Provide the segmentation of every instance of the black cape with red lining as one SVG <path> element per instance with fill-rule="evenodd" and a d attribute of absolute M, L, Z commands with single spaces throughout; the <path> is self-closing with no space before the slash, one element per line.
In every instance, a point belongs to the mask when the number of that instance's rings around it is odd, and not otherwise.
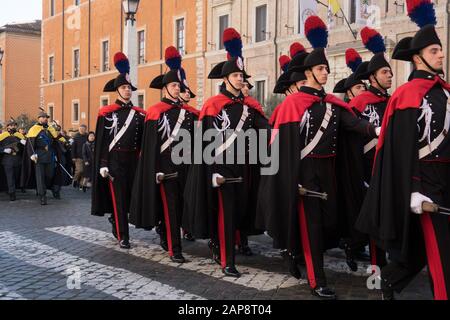
<path fill-rule="evenodd" d="M 186 184 L 184 196 L 183 220 L 182 225 L 184 229 L 189 231 L 196 239 L 209 239 L 215 236 L 215 231 L 217 224 L 218 205 L 217 192 L 212 186 L 210 166 L 194 163 L 190 167 Z M 256 203 L 256 199 L 259 181 L 259 165 L 254 166 L 250 165 L 249 175 L 251 184 L 248 187 L 250 191 L 255 190 L 254 192 L 250 192 L 248 202 L 250 205 L 247 211 L 247 215 L 242 220 L 240 224 L 236 228 L 248 235 L 263 233 L 255 229 Z M 207 100 L 200 113 L 199 119 L 202 123 L 202 131 L 197 134 L 201 134 L 208 129 L 214 129 L 214 120 L 224 107 L 235 102 L 222 93 Z M 249 107 L 255 110 L 263 117 L 265 117 L 262 107 L 256 100 L 251 97 L 245 97 L 243 103 Z"/>
<path fill-rule="evenodd" d="M 92 187 L 91 210 L 91 214 L 97 216 L 103 216 L 108 213 L 113 213 L 113 207 L 110 189 L 109 186 L 109 180 L 101 177 L 99 172 L 101 167 L 101 153 L 102 149 L 101 146 L 105 143 L 104 138 L 107 134 L 105 130 L 105 117 L 121 108 L 122 107 L 116 104 L 105 106 L 100 109 L 98 115 L 95 133 L 96 133 L 96 138 L 94 154 L 94 169 Z M 132 107 L 136 111 L 145 114 L 145 110 L 138 107 Z"/>
<path fill-rule="evenodd" d="M 164 102 L 160 102 L 148 109 L 145 121 L 141 152 L 134 182 L 130 210 L 130 223 L 137 228 L 141 228 L 149 230 L 158 225 L 163 217 L 163 204 L 161 198 L 159 186 L 155 182 L 156 177 L 158 158 L 160 153 L 161 143 L 158 138 L 158 122 L 161 114 L 174 107 Z M 198 110 L 187 105 L 183 105 L 182 108 L 194 114 L 194 119 L 198 114 Z M 179 172 L 178 179 L 183 179 L 188 173 Z M 183 164 L 182 169 L 185 170 L 188 166 Z"/>
<path fill-rule="evenodd" d="M 418 163 L 418 140 L 417 121 L 423 98 L 432 87 L 439 83 L 449 91 L 450 86 L 437 76 L 433 79 L 414 79 L 399 87 L 390 99 L 385 114 L 377 147 L 371 182 L 356 225 L 357 229 L 367 234 L 376 241 L 378 246 L 386 251 L 395 250 L 399 252 L 401 261 L 407 262 L 410 255 L 414 254 L 413 249 L 408 247 L 410 235 L 420 234 L 420 226 L 413 223 L 410 207 L 410 196 L 413 190 L 413 173 Z"/>
<path fill-rule="evenodd" d="M 300 239 L 299 229 L 298 210 L 299 197 L 298 192 L 298 181 L 300 166 L 300 157 L 302 144 L 299 126 L 305 111 L 315 103 L 320 101 L 320 97 L 301 92 L 289 96 L 275 109 L 270 121 L 273 126 L 270 153 L 279 152 L 279 169 L 275 174 L 262 176 L 259 188 L 256 228 L 265 229 L 274 240 L 273 244 L 274 248 L 285 249 L 291 252 L 295 252 L 301 249 L 295 239 Z M 328 94 L 323 101 L 353 113 L 346 103 L 333 95 Z"/>
<path fill-rule="evenodd" d="M 340 169 L 337 171 L 338 191 L 339 228 L 342 237 L 351 237 L 353 241 L 353 246 L 364 245 L 367 237 L 355 230 L 354 226 L 358 217 L 366 194 L 367 188 L 364 184 L 365 178 L 365 159 L 363 151 L 365 138 L 353 132 L 342 132 L 339 134 L 337 166 Z M 366 109 L 367 105 L 380 103 L 388 99 L 383 96 L 379 96 L 368 90 L 349 101 L 349 106 L 353 109 L 356 114 L 360 114 Z"/>

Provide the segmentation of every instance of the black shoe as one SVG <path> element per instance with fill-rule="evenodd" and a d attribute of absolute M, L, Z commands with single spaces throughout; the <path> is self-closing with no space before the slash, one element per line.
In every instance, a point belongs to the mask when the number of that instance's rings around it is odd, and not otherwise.
<path fill-rule="evenodd" d="M 53 197 L 58 200 L 60 200 L 61 199 L 60 192 L 53 192 Z"/>
<path fill-rule="evenodd" d="M 251 249 L 248 245 L 239 245 L 238 248 L 238 252 L 246 256 L 252 256 L 253 254 L 252 250 Z"/>
<path fill-rule="evenodd" d="M 316 288 L 311 290 L 312 294 L 322 299 L 334 300 L 336 299 L 336 295 L 335 292 L 327 287 L 316 287 Z"/>
<path fill-rule="evenodd" d="M 287 253 L 285 257 L 286 261 L 287 260 L 289 268 L 289 271 L 292 276 L 297 279 L 301 279 L 302 278 L 302 274 L 300 269 L 299 266 L 299 262 L 300 256 L 294 256 L 288 253 Z"/>
<path fill-rule="evenodd" d="M 40 201 L 42 206 L 43 205 L 47 205 L 47 197 L 45 196 L 41 196 Z"/>
<path fill-rule="evenodd" d="M 394 291 L 391 286 L 392 285 L 388 284 L 386 280 L 382 279 L 381 284 L 382 300 L 396 300 L 395 297 Z"/>
<path fill-rule="evenodd" d="M 11 193 L 10 196 L 10 201 L 16 201 L 16 194 L 15 193 Z"/>
<path fill-rule="evenodd" d="M 195 241 L 195 239 L 192 235 L 191 233 L 187 232 L 185 234 L 184 232 L 183 238 L 188 241 L 192 241 L 191 242 Z"/>
<path fill-rule="evenodd" d="M 176 254 L 170 257 L 171 261 L 177 263 L 185 263 L 186 261 L 182 254 L 180 253 L 178 254 Z"/>
<path fill-rule="evenodd" d="M 219 245 L 218 245 L 214 242 L 210 240 L 208 243 L 208 245 L 210 249 L 212 255 L 212 259 L 218 264 L 221 265 L 220 247 Z"/>
<path fill-rule="evenodd" d="M 112 226 L 112 234 L 117 240 L 118 238 L 117 231 L 114 218 L 111 215 L 108 219 L 109 223 L 110 222 Z"/>
<path fill-rule="evenodd" d="M 82 189 L 85 194 L 87 190 L 87 187 L 83 187 Z"/>
<path fill-rule="evenodd" d="M 122 240 L 121 240 L 119 244 L 120 246 L 120 248 L 126 249 L 130 249 L 131 247 L 129 241 L 130 240 L 124 239 Z"/>
<path fill-rule="evenodd" d="M 166 237 L 165 239 L 165 235 L 161 235 L 160 240 L 160 245 L 161 247 L 164 251 L 168 252 L 168 243 Z"/>
<path fill-rule="evenodd" d="M 239 278 L 241 275 L 235 267 L 236 266 L 228 266 L 224 268 L 223 267 L 222 272 L 227 276 L 229 276 Z"/>
<path fill-rule="evenodd" d="M 358 265 L 355 260 L 352 248 L 347 244 L 346 243 L 344 249 L 346 256 L 346 262 L 348 266 L 352 272 L 356 272 L 358 269 Z"/>

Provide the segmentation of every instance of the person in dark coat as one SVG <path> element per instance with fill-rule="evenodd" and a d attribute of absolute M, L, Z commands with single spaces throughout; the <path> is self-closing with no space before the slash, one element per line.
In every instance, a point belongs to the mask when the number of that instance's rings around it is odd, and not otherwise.
<path fill-rule="evenodd" d="M 129 73 L 130 67 L 128 59 L 123 53 L 119 52 L 114 55 L 114 63 L 120 74 L 105 85 L 104 92 L 117 92 L 117 99 L 114 104 L 100 108 L 96 126 L 96 145 L 93 165 L 94 171 L 92 191 L 91 214 L 97 216 L 101 216 L 112 213 L 109 219 L 112 225 L 112 233 L 118 240 L 120 248 L 130 249 L 128 218 L 136 169 L 141 149 L 141 140 L 144 127 L 145 111 L 138 107 L 133 106 L 131 99 L 133 91 L 137 90 L 130 81 Z"/>
<path fill-rule="evenodd" d="M 46 190 L 51 188 L 54 199 L 60 199 L 60 190 L 67 180 L 67 174 L 64 170 L 64 150 L 59 142 L 60 136 L 56 129 L 48 123 L 49 115 L 41 109 L 38 115 L 38 123 L 31 127 L 27 133 L 23 159 L 22 160 L 21 183 L 21 187 L 26 188 L 36 189 L 42 206 L 47 204 Z"/>
<path fill-rule="evenodd" d="M 84 145 L 83 144 L 82 152 L 84 168 L 83 174 L 82 187 L 84 192 L 92 186 L 92 178 L 94 173 L 93 170 L 94 155 L 95 145 L 95 133 L 91 131 L 88 134 L 88 139 Z"/>
<path fill-rule="evenodd" d="M 450 129 L 450 111 L 448 101 L 450 94 L 450 85 L 441 78 L 445 57 L 442 45 L 435 28 L 436 18 L 432 1 L 407 1 L 409 17 L 421 28 L 414 36 L 401 39 L 394 49 L 392 58 L 414 64 L 414 69 L 407 82 L 395 91 L 387 106 L 381 132 L 377 146 L 371 182 L 356 225 L 360 231 L 368 234 L 376 241 L 377 245 L 388 252 L 390 260 L 388 264 L 381 269 L 381 287 L 384 299 L 390 300 L 395 298 L 395 292 L 401 292 L 427 264 L 430 276 L 434 298 L 438 300 L 448 300 L 450 287 L 450 228 L 448 210 L 433 206 L 450 207 L 450 137 L 448 133 Z M 432 206 L 430 210 L 426 208 L 427 203 Z"/>
<path fill-rule="evenodd" d="M 203 107 L 199 118 L 202 130 L 200 134 L 207 132 L 218 138 L 212 152 L 210 161 L 204 158 L 194 164 L 191 168 L 186 185 L 183 224 L 192 233 L 195 238 L 204 239 L 211 239 L 210 244 L 214 260 L 221 265 L 222 271 L 226 276 L 239 277 L 240 273 L 235 266 L 235 251 L 236 229 L 248 235 L 257 234 L 261 232 L 255 228 L 256 208 L 256 198 L 247 190 L 257 190 L 259 181 L 260 170 L 251 166 L 250 154 L 258 156 L 258 150 L 249 150 L 249 146 L 258 146 L 256 139 L 245 140 L 245 150 L 239 150 L 238 144 L 234 138 L 256 129 L 267 130 L 269 126 L 261 106 L 255 99 L 243 96 L 241 91 L 244 81 L 248 76 L 245 72 L 242 55 L 242 44 L 240 35 L 236 30 L 229 28 L 224 31 L 224 44 L 229 54 L 229 60 L 218 64 L 212 69 L 209 75 L 209 79 L 223 79 L 225 84 L 218 95 L 207 100 Z M 200 150 L 206 151 L 209 146 L 205 143 Z M 260 165 L 259 159 L 253 163 Z M 231 154 L 233 158 L 229 159 Z"/>
<path fill-rule="evenodd" d="M 159 76 L 152 80 L 150 87 L 154 89 L 162 90 L 164 96 L 160 102 L 148 108 L 142 145 L 142 151 L 139 161 L 135 183 L 133 189 L 133 200 L 131 206 L 130 222 L 138 228 L 151 229 L 158 226 L 162 248 L 169 253 L 170 259 L 177 263 L 184 263 L 186 258 L 182 255 L 181 226 L 183 210 L 183 195 L 188 167 L 191 163 L 192 138 L 197 111 L 179 101 L 181 87 L 187 84 L 183 76 L 184 72 L 181 67 L 181 57 L 176 47 L 170 46 L 165 51 L 165 60 L 170 69 L 167 73 Z M 182 150 L 177 149 L 184 143 L 187 147 Z M 183 143 L 179 143 L 180 138 Z"/>
<path fill-rule="evenodd" d="M 17 132 L 17 124 L 15 120 L 11 118 L 11 119 L 6 126 L 6 131 L 0 134 L 0 153 L 2 170 L 5 174 L 7 185 L 7 191 L 10 197 L 10 201 L 16 201 L 16 187 L 19 187 L 20 181 L 20 174 L 23 152 L 23 147 L 26 142 L 25 138 L 21 133 Z"/>
<path fill-rule="evenodd" d="M 271 119 L 273 126 L 270 152 L 279 156 L 279 169 L 269 175 L 262 176 L 258 201 L 258 223 L 262 225 L 273 239 L 275 248 L 286 248 L 292 257 L 303 254 L 306 267 L 308 281 L 313 295 L 326 299 L 336 299 L 335 291 L 328 287 L 324 270 L 323 255 L 326 249 L 335 247 L 338 233 L 337 226 L 336 161 L 339 132 L 343 130 L 376 137 L 378 132 L 369 122 L 357 118 L 346 103 L 333 95 L 325 93 L 323 86 L 328 82 L 329 66 L 325 51 L 328 33 L 324 22 L 318 16 L 310 16 L 305 23 L 306 36 L 315 49 L 307 55 L 302 64 L 296 66 L 296 73 L 303 72 L 307 79 L 306 85 L 299 88 L 299 92 L 288 96 L 275 110 Z M 303 193 L 305 189 L 313 192 L 326 193 L 326 200 Z"/>
<path fill-rule="evenodd" d="M 83 147 L 87 140 L 88 134 L 86 133 L 87 127 L 86 125 L 80 125 L 79 130 L 73 137 L 73 142 L 71 146 L 72 160 L 74 166 L 73 185 L 74 187 L 78 187 L 82 188 L 82 184 L 81 184 L 83 176 L 84 168 L 84 164 L 82 152 Z"/>

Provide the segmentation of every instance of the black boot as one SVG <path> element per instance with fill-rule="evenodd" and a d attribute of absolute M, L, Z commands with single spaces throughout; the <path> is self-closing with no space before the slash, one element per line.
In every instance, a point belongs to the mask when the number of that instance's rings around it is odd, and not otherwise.
<path fill-rule="evenodd" d="M 356 272 L 358 270 L 358 266 L 354 258 L 354 254 L 352 248 L 346 243 L 344 247 L 344 249 L 346 256 L 346 262 L 348 266 L 352 272 Z"/>
<path fill-rule="evenodd" d="M 128 239 L 124 239 L 122 240 L 121 240 L 119 244 L 120 246 L 120 248 L 126 249 L 130 249 L 131 247 Z"/>
<path fill-rule="evenodd" d="M 114 216 L 110 216 L 108 219 L 109 223 L 110 222 L 112 226 L 112 233 L 115 238 L 118 239 L 117 231 L 115 221 L 113 217 Z"/>
<path fill-rule="evenodd" d="M 185 263 L 186 261 L 184 257 L 181 253 L 177 253 L 170 257 L 171 261 L 177 263 Z"/>
<path fill-rule="evenodd" d="M 161 233 L 160 236 L 160 245 L 163 250 L 167 252 L 168 252 L 168 243 L 167 238 L 165 233 Z"/>
<path fill-rule="evenodd" d="M 237 269 L 236 270 L 235 266 L 227 266 L 221 270 L 227 276 L 229 276 L 239 278 L 241 275 Z"/>
<path fill-rule="evenodd" d="M 384 279 L 382 279 L 381 282 L 382 300 L 396 300 L 395 297 L 394 290 L 393 290 L 391 285 Z"/>
<path fill-rule="evenodd" d="M 238 252 L 246 256 L 252 256 L 253 254 L 252 250 L 251 249 L 248 245 L 248 239 L 246 236 L 242 236 L 241 234 L 241 242 L 238 246 Z"/>
<path fill-rule="evenodd" d="M 183 238 L 188 241 L 192 241 L 191 242 L 195 241 L 195 239 L 192 235 L 191 233 L 187 232 L 186 232 L 183 234 Z"/>
<path fill-rule="evenodd" d="M 15 192 L 11 193 L 10 194 L 10 201 L 16 201 L 16 196 Z"/>
<path fill-rule="evenodd" d="M 47 205 L 47 198 L 45 195 L 40 197 L 40 201 L 41 205 Z"/>
<path fill-rule="evenodd" d="M 61 198 L 60 193 L 59 191 L 55 191 L 52 193 L 54 198 L 58 200 L 62 199 Z"/>
<path fill-rule="evenodd" d="M 313 289 L 311 291 L 313 295 L 318 297 L 322 299 L 333 300 L 337 299 L 336 298 L 336 295 L 334 291 L 327 287 L 317 287 Z"/>
<path fill-rule="evenodd" d="M 302 275 L 300 267 L 301 263 L 301 256 L 299 255 L 294 255 L 286 252 L 284 256 L 284 258 L 288 266 L 290 274 L 295 278 L 297 279 L 301 279 Z"/>
<path fill-rule="evenodd" d="M 211 239 L 208 243 L 212 256 L 212 258 L 217 264 L 221 265 L 220 247 L 218 244 L 217 244 L 212 240 Z"/>

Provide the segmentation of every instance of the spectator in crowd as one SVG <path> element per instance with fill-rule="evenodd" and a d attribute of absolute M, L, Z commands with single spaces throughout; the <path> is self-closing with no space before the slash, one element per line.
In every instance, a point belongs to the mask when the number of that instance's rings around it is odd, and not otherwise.
<path fill-rule="evenodd" d="M 82 188 L 85 193 L 88 187 L 89 189 L 92 184 L 93 170 L 93 166 L 95 138 L 95 133 L 91 131 L 88 135 L 88 141 L 83 145 L 82 152 L 84 167 L 82 183 Z"/>
<path fill-rule="evenodd" d="M 75 168 L 73 178 L 73 188 L 80 187 L 82 190 L 81 181 L 84 167 L 82 151 L 83 146 L 87 141 L 88 134 L 87 133 L 87 125 L 80 125 L 78 132 L 74 135 L 73 139 L 73 143 L 71 147 L 72 159 Z"/>

